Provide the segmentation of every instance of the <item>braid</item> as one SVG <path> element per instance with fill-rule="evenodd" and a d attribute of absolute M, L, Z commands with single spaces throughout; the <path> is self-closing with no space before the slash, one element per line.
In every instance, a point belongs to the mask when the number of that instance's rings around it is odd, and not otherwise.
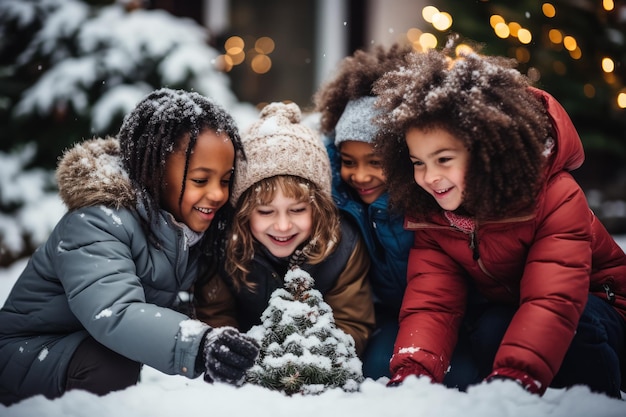
<path fill-rule="evenodd" d="M 118 135 L 124 167 L 132 184 L 145 208 L 147 217 L 143 225 L 152 242 L 159 245 L 151 227 L 158 217 L 161 199 L 161 188 L 164 181 L 164 168 L 167 157 L 187 143 L 185 167 L 179 201 L 182 201 L 190 158 L 196 143 L 198 135 L 203 131 L 209 129 L 219 134 L 225 132 L 234 145 L 236 153 L 243 155 L 240 136 L 234 120 L 225 110 L 208 98 L 194 92 L 162 88 L 151 93 L 143 99 L 125 119 Z"/>

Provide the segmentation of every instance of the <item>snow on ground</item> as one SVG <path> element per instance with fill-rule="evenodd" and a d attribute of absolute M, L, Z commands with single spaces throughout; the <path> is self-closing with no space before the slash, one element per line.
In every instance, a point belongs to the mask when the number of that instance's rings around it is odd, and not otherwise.
<path fill-rule="evenodd" d="M 316 396 L 288 396 L 252 384 L 237 388 L 222 383 L 208 384 L 200 378 L 193 380 L 180 376 L 169 376 L 144 366 L 140 383 L 136 386 L 101 397 L 80 391 L 73 391 L 56 400 L 48 400 L 41 396 L 31 398 L 8 407 L 0 406 L 0 417 L 38 417 L 42 416 L 77 417 L 132 417 L 211 416 L 282 417 L 358 416 L 363 417 L 425 416 L 502 417 L 577 417 L 626 417 L 626 402 L 590 392 L 586 387 L 574 387 L 568 390 L 549 389 L 542 398 L 523 391 L 515 382 L 498 381 L 473 387 L 465 393 L 411 377 L 401 387 L 387 388 L 385 377 L 375 381 L 368 378 L 356 393 L 347 393 L 339 389 L 333 389 Z M 27 262 L 22 260 L 5 269 L 0 269 L 0 303 L 4 302 L 13 284 Z M 626 250 L 626 236 L 617 236 L 616 241 Z"/>

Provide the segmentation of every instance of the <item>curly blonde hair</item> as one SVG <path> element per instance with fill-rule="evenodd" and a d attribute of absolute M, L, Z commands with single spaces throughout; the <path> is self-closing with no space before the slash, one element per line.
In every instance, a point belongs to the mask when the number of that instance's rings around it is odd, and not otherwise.
<path fill-rule="evenodd" d="M 279 188 L 286 197 L 292 198 L 299 202 L 310 202 L 312 209 L 312 233 L 303 253 L 308 264 L 316 264 L 321 262 L 332 253 L 341 237 L 339 215 L 335 205 L 329 195 L 323 192 L 313 183 L 301 177 L 286 175 L 280 175 L 261 180 L 246 190 L 238 201 L 231 227 L 230 239 L 226 242 L 226 256 L 225 271 L 232 277 L 235 288 L 239 289 L 242 285 L 248 288 L 254 288 L 253 284 L 246 279 L 250 271 L 248 267 L 254 256 L 256 242 L 251 232 L 250 223 L 251 214 L 260 205 L 270 204 Z"/>
<path fill-rule="evenodd" d="M 382 76 L 375 84 L 374 91 L 379 97 L 378 103 L 386 110 L 379 121 L 385 134 L 378 135 L 375 141 L 387 179 L 391 205 L 416 218 L 425 218 L 441 210 L 435 200 L 414 181 L 413 170 L 404 136 L 409 128 L 429 129 L 442 128 L 460 140 L 471 153 L 465 180 L 466 187 L 461 208 L 477 219 L 501 218 L 512 213 L 532 209 L 543 180 L 542 171 L 547 159 L 542 155 L 552 134 L 551 123 L 544 105 L 534 96 L 529 80 L 514 68 L 515 62 L 506 58 L 484 56 L 474 52 L 452 57 L 449 49 L 410 53 L 401 67 Z"/>

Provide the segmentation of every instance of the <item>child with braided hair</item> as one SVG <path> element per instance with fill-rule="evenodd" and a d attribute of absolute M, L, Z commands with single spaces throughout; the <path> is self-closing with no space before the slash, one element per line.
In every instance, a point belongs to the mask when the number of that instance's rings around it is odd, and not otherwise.
<path fill-rule="evenodd" d="M 403 68 L 384 74 L 374 87 L 382 110 L 381 126 L 391 134 L 377 137 L 391 201 L 406 213 L 406 227 L 415 231 L 415 242 L 409 256 L 407 288 L 400 315 L 400 327 L 391 364 L 393 376 L 388 385 L 398 385 L 408 376 L 425 376 L 438 383 L 444 379 L 458 338 L 464 333 L 478 372 L 478 381 L 513 380 L 532 393 L 542 395 L 548 387 L 569 387 L 580 384 L 618 399 L 624 386 L 626 315 L 626 256 L 588 207 L 584 193 L 569 172 L 583 164 L 583 146 L 567 113 L 551 95 L 534 87 L 507 59 L 470 52 L 454 57 L 447 49 L 407 55 Z"/>
<path fill-rule="evenodd" d="M 76 145 L 65 153 L 58 166 L 57 177 L 60 195 L 68 209 L 47 240 L 32 256 L 0 311 L 0 402 L 7 405 L 38 394 L 51 398 L 60 396 L 69 390 L 80 389 L 101 395 L 137 384 L 142 363 L 168 374 L 178 374 L 194 378 L 204 373 L 206 380 L 239 384 L 258 354 L 258 343 L 232 328 L 213 328 L 174 309 L 178 292 L 190 289 L 205 268 L 214 268 L 220 238 L 236 159 L 243 159 L 239 134 L 232 118 L 220 106 L 199 94 L 180 90 L 160 89 L 146 96 L 126 118 L 117 138 L 93 139 Z"/>

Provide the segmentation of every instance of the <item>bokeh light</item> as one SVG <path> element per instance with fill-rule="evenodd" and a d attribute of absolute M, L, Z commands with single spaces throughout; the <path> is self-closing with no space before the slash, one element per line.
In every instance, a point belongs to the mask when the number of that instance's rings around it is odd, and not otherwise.
<path fill-rule="evenodd" d="M 573 51 L 569 51 L 569 53 L 571 58 L 576 60 L 581 59 L 582 55 L 582 50 L 577 46 Z"/>
<path fill-rule="evenodd" d="M 543 4 L 542 5 L 542 11 L 545 16 L 549 18 L 551 18 L 555 17 L 556 13 L 556 10 L 554 6 L 550 3 L 545 3 Z"/>
<path fill-rule="evenodd" d="M 563 44 L 565 48 L 569 51 L 574 51 L 577 47 L 577 42 L 575 38 L 571 36 L 568 35 L 563 38 Z"/>
<path fill-rule="evenodd" d="M 268 56 L 263 54 L 259 54 L 252 58 L 250 65 L 253 71 L 258 74 L 265 74 L 271 69 L 272 65 L 272 61 Z"/>
<path fill-rule="evenodd" d="M 548 33 L 548 36 L 550 40 L 553 44 L 561 44 L 563 40 L 563 35 L 561 31 L 557 29 L 550 29 Z"/>
<path fill-rule="evenodd" d="M 235 54 L 229 54 L 227 55 L 231 58 L 233 65 L 238 65 L 242 63 L 245 59 L 246 54 L 245 53 L 243 50 Z"/>
<path fill-rule="evenodd" d="M 491 27 L 495 29 L 496 25 L 500 23 L 505 23 L 505 21 L 503 17 L 499 15 L 492 15 L 490 18 L 490 23 Z"/>
<path fill-rule="evenodd" d="M 429 23 L 433 23 L 433 16 L 438 13 L 439 13 L 439 11 L 436 7 L 432 6 L 427 6 L 422 9 L 422 16 L 425 21 Z"/>
<path fill-rule="evenodd" d="M 507 21 L 503 15 L 494 14 L 489 17 L 489 23 L 497 37 L 503 39 L 515 38 L 522 45 L 517 47 L 511 46 L 509 54 L 522 64 L 531 64 L 533 49 L 530 45 L 536 42 L 530 28 L 526 28 L 518 21 Z M 566 50 L 572 60 L 582 60 L 583 52 L 575 36 L 565 34 L 562 29 L 554 28 L 546 28 L 548 45 L 552 44 L 552 49 L 560 51 Z M 439 31 L 449 30 L 453 22 L 453 17 L 448 13 L 440 11 L 437 7 L 430 5 L 422 8 L 422 16 L 425 21 L 432 24 L 433 28 Z M 438 43 L 437 37 L 431 33 L 425 32 L 417 28 L 411 28 L 406 33 L 406 38 L 415 50 L 425 50 L 436 48 Z M 604 57 L 601 63 L 603 74 L 604 82 L 614 88 L 623 86 L 623 80 L 614 72 L 619 63 L 608 57 Z M 554 60 L 550 64 L 551 70 L 555 75 L 562 76 L 568 74 L 568 65 L 566 61 Z M 554 4 L 549 2 L 542 2 L 541 7 L 541 13 L 548 19 L 556 18 L 557 10 Z M 530 66 L 526 71 L 529 78 L 534 82 L 540 81 L 541 74 L 538 68 Z M 596 88 L 593 84 L 589 83 L 583 86 L 584 97 L 593 98 L 597 95 Z M 626 88 L 622 90 L 616 98 L 620 108 L 626 108 Z M 470 46 L 462 44 L 456 47 L 456 55 L 461 56 L 472 51 Z M 615 9 L 615 0 L 602 0 L 602 6 L 604 10 L 611 11 Z M 526 12 L 526 18 L 530 18 L 531 12 Z"/>
<path fill-rule="evenodd" d="M 518 32 L 522 27 L 519 23 L 515 22 L 510 22 L 508 25 L 511 36 L 516 37 L 518 37 Z"/>
<path fill-rule="evenodd" d="M 515 58 L 518 62 L 522 63 L 526 63 L 530 61 L 530 54 L 529 50 L 525 47 L 519 47 L 515 49 Z"/>
<path fill-rule="evenodd" d="M 474 52 L 473 48 L 466 44 L 460 44 L 455 48 L 455 52 L 456 56 L 468 55 Z"/>
<path fill-rule="evenodd" d="M 231 57 L 227 55 L 219 55 L 216 59 L 215 63 L 216 67 L 217 68 L 222 71 L 227 72 L 231 71 L 233 67 L 233 62 Z"/>
<path fill-rule="evenodd" d="M 529 44 L 532 40 L 532 35 L 531 33 L 528 29 L 522 28 L 518 30 L 517 35 L 517 36 L 519 40 L 522 44 Z"/>
<path fill-rule="evenodd" d="M 274 51 L 275 45 L 274 40 L 269 37 L 261 37 L 255 41 L 255 51 L 261 54 L 265 54 L 268 55 L 272 52 Z"/>
<path fill-rule="evenodd" d="M 614 71 L 615 67 L 614 61 L 610 58 L 606 57 L 602 59 L 601 64 L 603 71 L 607 73 L 610 73 Z"/>
<path fill-rule="evenodd" d="M 235 55 L 243 51 L 245 44 L 244 40 L 238 36 L 232 36 L 225 41 L 224 48 L 227 54 L 231 55 Z"/>
<path fill-rule="evenodd" d="M 420 30 L 416 28 L 410 28 L 407 32 L 406 36 L 408 40 L 412 43 L 420 42 L 419 41 L 419 39 L 423 32 Z"/>
<path fill-rule="evenodd" d="M 452 24 L 452 16 L 448 13 L 444 12 L 440 12 L 433 15 L 433 21 L 432 23 L 434 28 L 440 31 L 444 31 L 450 28 Z"/>
<path fill-rule="evenodd" d="M 260 37 L 255 40 L 252 36 L 247 36 L 245 41 L 241 36 L 230 36 L 224 43 L 225 54 L 219 56 L 216 60 L 216 66 L 226 72 L 231 71 L 233 67 L 243 63 L 247 58 L 251 70 L 257 74 L 265 74 L 272 68 L 272 60 L 267 56 L 275 50 L 275 43 L 273 39 L 266 36 Z M 245 47 L 246 43 L 250 45 L 254 44 L 254 48 L 249 48 L 246 52 Z"/>
<path fill-rule="evenodd" d="M 420 37 L 419 42 L 422 47 L 424 50 L 437 48 L 437 43 L 438 43 L 437 39 L 434 34 L 428 33 L 423 33 Z"/>
<path fill-rule="evenodd" d="M 617 103 L 620 108 L 626 108 L 626 91 L 623 91 L 619 93 L 617 97 Z"/>
<path fill-rule="evenodd" d="M 502 22 L 501 23 L 497 23 L 494 28 L 495 35 L 501 38 L 506 38 L 510 35 L 510 31 L 508 26 L 506 23 Z"/>

